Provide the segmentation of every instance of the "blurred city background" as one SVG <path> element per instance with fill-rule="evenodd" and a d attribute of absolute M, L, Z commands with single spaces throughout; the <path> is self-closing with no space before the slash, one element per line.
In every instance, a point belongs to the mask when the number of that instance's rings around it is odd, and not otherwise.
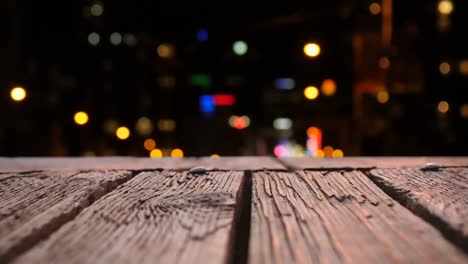
<path fill-rule="evenodd" d="M 328 1 L 296 0 L 258 3 L 238 1 L 207 3 L 180 1 L 120 1 L 98 0 L 61 1 L 2 0 L 0 4 L 0 23 L 3 27 L 0 48 L 0 156 L 105 156 L 114 155 L 148 157 L 271 155 L 282 157 L 315 157 L 338 158 L 344 156 L 468 155 L 468 1 L 454 0 L 407 1 L 401 0 L 348 0 Z"/>

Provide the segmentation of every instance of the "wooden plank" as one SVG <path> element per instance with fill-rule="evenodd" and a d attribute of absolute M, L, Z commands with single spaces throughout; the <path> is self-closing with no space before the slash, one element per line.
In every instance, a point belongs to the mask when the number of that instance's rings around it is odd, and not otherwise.
<path fill-rule="evenodd" d="M 299 171 L 295 173 L 273 172 L 256 172 L 253 176 L 253 192 L 252 221 L 249 252 L 249 263 L 468 263 L 468 257 L 460 250 L 446 240 L 438 231 L 389 197 L 363 174 L 359 172 L 333 172 L 323 173 L 316 171 Z"/>
<path fill-rule="evenodd" d="M 346 168 L 360 169 L 383 168 L 419 168 L 428 163 L 434 163 L 443 166 L 468 166 L 468 157 L 346 157 L 344 158 L 282 158 L 278 160 L 288 167 L 294 169 L 323 169 Z"/>
<path fill-rule="evenodd" d="M 14 263 L 153 263 L 221 263 L 227 259 L 236 206 L 243 177 L 243 172 L 213 172 L 198 174 L 175 172 L 143 172 L 96 202 L 56 232 L 47 240 L 41 243 L 17 259 Z"/>
<path fill-rule="evenodd" d="M 434 171 L 425 171 L 417 169 L 375 169 L 370 171 L 371 179 L 393 197 L 416 214 L 433 224 L 438 228 L 451 240 L 455 242 L 468 252 L 468 168 L 447 168 Z"/>
<path fill-rule="evenodd" d="M 107 192 L 113 189 L 119 184 L 131 177 L 132 173 L 124 171 L 81 172 L 75 171 L 37 171 L 33 172 L 13 173 L 0 173 L 0 260 L 6 262 L 50 234 L 75 216 L 84 208 Z"/>
<path fill-rule="evenodd" d="M 184 170 L 199 166 L 215 169 L 224 170 L 240 170 L 285 169 L 285 167 L 275 159 L 270 157 L 231 157 L 211 158 L 207 157 L 197 158 L 193 157 L 183 158 L 161 158 L 157 159 L 124 157 L 104 157 L 82 158 L 73 158 L 68 157 L 60 158 L 0 158 L 0 171 L 15 171 L 36 170 L 59 169 L 127 169 L 131 170 L 146 169 L 161 169 Z"/>

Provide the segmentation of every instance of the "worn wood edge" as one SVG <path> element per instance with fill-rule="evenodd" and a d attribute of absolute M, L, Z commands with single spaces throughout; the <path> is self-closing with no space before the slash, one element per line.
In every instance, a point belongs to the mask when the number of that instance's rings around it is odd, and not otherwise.
<path fill-rule="evenodd" d="M 360 169 L 387 168 L 416 168 L 421 167 L 428 163 L 435 163 L 442 167 L 468 167 L 468 156 L 448 157 L 437 156 L 429 157 L 394 156 L 390 157 L 369 157 L 364 156 L 360 157 L 328 158 L 279 158 L 278 161 L 291 170 L 316 170 L 325 169 L 329 170 L 338 169 L 349 169 L 347 170 Z"/>
<path fill-rule="evenodd" d="M 408 191 L 404 189 L 394 186 L 383 179 L 379 177 L 372 174 L 372 170 L 365 173 L 371 181 L 393 199 L 416 215 L 418 216 L 440 231 L 443 236 L 448 240 L 460 248 L 466 253 L 468 253 L 468 237 L 464 237 L 459 231 L 455 229 L 448 223 L 434 213 L 428 208 L 419 203 L 407 195 Z"/>
<path fill-rule="evenodd" d="M 128 176 L 111 181 L 105 181 L 103 186 L 99 185 L 91 191 L 80 201 L 76 205 L 76 201 L 72 201 L 72 199 L 67 199 L 64 203 L 58 204 L 50 208 L 50 210 L 56 210 L 57 214 L 40 215 L 34 218 L 40 220 L 41 225 L 31 226 L 31 232 L 18 234 L 20 237 L 20 243 L 12 244 L 10 248 L 6 248 L 0 252 L 0 263 L 8 263 L 22 254 L 26 252 L 40 242 L 46 239 L 63 225 L 73 220 L 81 212 L 103 196 L 108 193 L 116 189 L 120 185 L 134 177 L 137 173 L 129 171 Z M 85 172 L 79 172 L 78 174 L 83 173 L 87 173 Z"/>
<path fill-rule="evenodd" d="M 171 158 L 167 157 L 155 159 L 147 158 L 125 157 L 114 156 L 116 157 L 24 157 L 16 157 L 10 158 L 0 157 L 0 171 L 5 172 L 10 172 L 34 170 L 71 169 L 89 170 L 104 169 L 108 170 L 113 169 L 131 170 L 154 169 L 186 170 L 195 167 L 204 167 L 223 170 L 261 170 L 265 169 L 274 170 L 285 170 L 286 168 L 279 162 L 275 158 L 267 156 L 238 156 L 240 157 L 229 156 L 217 158 L 201 157 Z"/>

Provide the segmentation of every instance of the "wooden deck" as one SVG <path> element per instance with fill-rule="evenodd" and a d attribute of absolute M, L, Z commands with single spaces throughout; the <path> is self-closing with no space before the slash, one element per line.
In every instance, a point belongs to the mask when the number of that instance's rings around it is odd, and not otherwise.
<path fill-rule="evenodd" d="M 468 157 L 412 157 L 321 159 L 277 159 L 266 157 L 250 157 L 155 159 L 114 157 L 116 158 L 0 158 L 0 263 L 459 263 L 468 263 Z"/>

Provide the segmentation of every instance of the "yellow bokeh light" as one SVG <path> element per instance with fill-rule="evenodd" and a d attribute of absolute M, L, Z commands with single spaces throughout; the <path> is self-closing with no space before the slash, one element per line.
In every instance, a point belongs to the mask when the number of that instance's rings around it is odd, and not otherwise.
<path fill-rule="evenodd" d="M 330 79 L 327 79 L 323 81 L 321 88 L 321 92 L 326 96 L 331 96 L 335 94 L 336 92 L 336 84 L 334 80 Z"/>
<path fill-rule="evenodd" d="M 311 57 L 317 57 L 320 53 L 321 50 L 319 45 L 315 43 L 308 43 L 304 46 L 303 50 L 306 56 Z"/>
<path fill-rule="evenodd" d="M 389 98 L 389 93 L 385 90 L 380 90 L 377 94 L 376 98 L 379 103 L 384 104 L 388 102 Z"/>
<path fill-rule="evenodd" d="M 171 119 L 162 119 L 157 122 L 158 129 L 162 131 L 171 132 L 175 130 L 176 128 L 176 124 L 175 120 Z"/>
<path fill-rule="evenodd" d="M 448 112 L 449 110 L 449 103 L 446 101 L 440 101 L 438 104 L 437 109 L 440 113 L 444 114 Z"/>
<path fill-rule="evenodd" d="M 214 158 L 220 158 L 220 155 L 217 154 L 213 154 L 209 157 Z"/>
<path fill-rule="evenodd" d="M 121 140 L 125 140 L 129 138 L 130 134 L 130 130 L 126 127 L 122 126 L 122 127 L 117 128 L 116 133 L 117 138 L 119 138 Z"/>
<path fill-rule="evenodd" d="M 156 148 L 156 144 L 155 140 L 154 140 L 150 138 L 144 141 L 144 148 L 149 151 L 150 151 Z"/>
<path fill-rule="evenodd" d="M 451 67 L 449 63 L 445 62 L 442 62 L 439 66 L 439 70 L 441 74 L 446 75 L 451 71 Z"/>
<path fill-rule="evenodd" d="M 171 152 L 171 157 L 183 157 L 184 155 L 183 151 L 181 149 L 175 148 L 177 149 L 173 149 Z"/>
<path fill-rule="evenodd" d="M 332 157 L 335 158 L 343 158 L 344 156 L 344 154 L 342 150 L 338 149 L 334 150 L 332 153 Z"/>
<path fill-rule="evenodd" d="M 88 122 L 89 118 L 88 114 L 85 112 L 82 111 L 75 113 L 74 118 L 75 123 L 79 125 L 84 125 Z"/>
<path fill-rule="evenodd" d="M 316 158 L 324 158 L 325 156 L 325 155 L 324 151 L 320 150 L 317 150 L 316 154 L 315 155 Z"/>
<path fill-rule="evenodd" d="M 327 146 L 323 148 L 323 150 L 325 157 L 332 157 L 332 154 L 334 150 L 333 147 L 329 146 Z"/>
<path fill-rule="evenodd" d="M 381 10 L 381 8 L 380 4 L 379 4 L 375 2 L 369 5 L 369 12 L 374 15 L 376 15 L 380 14 Z"/>
<path fill-rule="evenodd" d="M 316 99 L 319 95 L 319 89 L 314 86 L 309 86 L 304 89 L 304 94 L 307 99 L 312 100 Z"/>
<path fill-rule="evenodd" d="M 11 98 L 15 101 L 22 101 L 26 98 L 27 94 L 25 89 L 22 87 L 15 87 L 11 90 L 10 94 Z"/>
<path fill-rule="evenodd" d="M 152 158 L 159 158 L 163 157 L 163 152 L 159 149 L 153 149 L 152 151 L 151 149 L 150 156 Z"/>
<path fill-rule="evenodd" d="M 449 0 L 443 0 L 438 3 L 438 10 L 440 14 L 445 15 L 450 15 L 453 10 L 453 3 Z"/>
<path fill-rule="evenodd" d="M 462 60 L 461 62 L 460 60 L 459 66 L 459 70 L 462 75 L 468 75 L 468 60 Z"/>
<path fill-rule="evenodd" d="M 135 127 L 136 130 L 139 135 L 145 136 L 149 136 L 153 131 L 153 125 L 152 121 L 148 118 L 146 117 L 140 117 L 137 121 Z"/>
<path fill-rule="evenodd" d="M 172 45 L 168 44 L 162 44 L 158 46 L 157 51 L 158 55 L 162 58 L 170 58 L 174 56 L 174 49 Z"/>
<path fill-rule="evenodd" d="M 468 104 L 464 104 L 460 106 L 460 114 L 463 119 L 468 119 Z"/>

